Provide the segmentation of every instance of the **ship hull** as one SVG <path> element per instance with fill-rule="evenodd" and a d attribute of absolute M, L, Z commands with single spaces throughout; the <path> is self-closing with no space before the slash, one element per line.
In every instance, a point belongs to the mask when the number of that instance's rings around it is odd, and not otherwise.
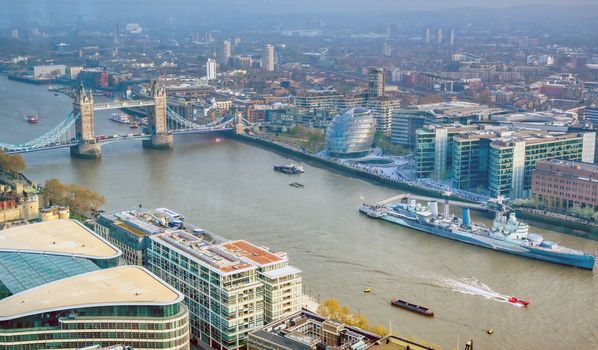
<path fill-rule="evenodd" d="M 498 251 L 517 255 L 529 258 L 591 270 L 593 270 L 595 262 L 595 257 L 587 254 L 571 254 L 545 251 L 537 248 L 524 246 L 506 241 L 502 241 L 487 237 L 472 234 L 464 232 L 457 233 L 445 230 L 441 228 L 422 224 L 413 220 L 409 220 L 386 214 L 379 218 L 402 226 L 403 226 L 449 239 L 458 241 Z"/>

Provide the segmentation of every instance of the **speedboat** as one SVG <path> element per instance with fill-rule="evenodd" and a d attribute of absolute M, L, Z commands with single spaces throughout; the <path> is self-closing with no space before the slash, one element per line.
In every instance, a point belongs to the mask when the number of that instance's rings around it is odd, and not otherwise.
<path fill-rule="evenodd" d="M 514 304 L 518 304 L 523 306 L 526 307 L 529 305 L 529 301 L 512 296 L 508 297 L 507 301 Z"/>

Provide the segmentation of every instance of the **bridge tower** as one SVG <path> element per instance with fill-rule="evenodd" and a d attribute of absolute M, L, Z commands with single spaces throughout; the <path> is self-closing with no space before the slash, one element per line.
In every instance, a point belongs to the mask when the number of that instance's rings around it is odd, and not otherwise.
<path fill-rule="evenodd" d="M 82 83 L 75 97 L 73 104 L 73 115 L 81 114 L 75 123 L 76 138 L 80 141 L 78 145 L 71 146 L 70 150 L 72 158 L 73 157 L 88 159 L 96 159 L 101 157 L 101 146 L 96 141 L 94 131 L 94 112 L 93 97 L 90 91 L 84 89 L 83 84 Z"/>
<path fill-rule="evenodd" d="M 168 133 L 167 124 L 167 103 L 166 92 L 163 86 L 156 81 L 153 81 L 151 89 L 151 95 L 155 103 L 155 105 L 149 110 L 148 117 L 148 124 L 150 136 L 150 140 L 143 140 L 143 145 L 145 148 L 160 149 L 172 149 L 174 146 L 173 139 L 173 135 Z"/>
<path fill-rule="evenodd" d="M 240 135 L 240 134 L 244 134 L 245 130 L 246 129 L 242 119 L 242 113 L 238 111 L 235 117 L 235 134 Z"/>

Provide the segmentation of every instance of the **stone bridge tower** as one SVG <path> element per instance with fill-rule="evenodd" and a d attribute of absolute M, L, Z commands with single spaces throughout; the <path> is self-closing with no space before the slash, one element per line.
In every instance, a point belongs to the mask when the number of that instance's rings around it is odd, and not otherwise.
<path fill-rule="evenodd" d="M 101 157 L 101 146 L 96 142 L 94 130 L 94 112 L 93 97 L 90 91 L 84 89 L 83 84 L 82 83 L 75 97 L 73 104 L 73 116 L 80 115 L 75 124 L 76 137 L 79 143 L 78 145 L 71 146 L 71 156 L 79 158 L 94 159 Z"/>
<path fill-rule="evenodd" d="M 150 108 L 148 115 L 148 126 L 150 135 L 151 135 L 149 140 L 144 140 L 142 145 L 146 148 L 161 149 L 172 149 L 174 146 L 172 134 L 168 132 L 167 125 L 167 101 L 166 92 L 163 86 L 156 81 L 153 81 L 150 94 L 156 104 Z"/>

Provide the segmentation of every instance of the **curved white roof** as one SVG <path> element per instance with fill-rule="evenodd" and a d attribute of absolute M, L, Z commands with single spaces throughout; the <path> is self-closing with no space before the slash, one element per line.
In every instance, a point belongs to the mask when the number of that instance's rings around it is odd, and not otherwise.
<path fill-rule="evenodd" d="M 47 312 L 89 307 L 124 305 L 171 305 L 182 301 L 184 296 L 143 267 L 130 265 L 95 271 L 59 280 L 30 289 L 0 300 L 0 321 L 4 321 Z"/>
<path fill-rule="evenodd" d="M 123 253 L 119 249 L 94 233 L 82 224 L 77 221 L 68 219 L 62 219 L 14 227 L 0 231 L 0 251 L 16 251 L 44 253 L 62 255 L 72 255 L 95 259 L 105 259 L 114 258 L 119 256 Z"/>

